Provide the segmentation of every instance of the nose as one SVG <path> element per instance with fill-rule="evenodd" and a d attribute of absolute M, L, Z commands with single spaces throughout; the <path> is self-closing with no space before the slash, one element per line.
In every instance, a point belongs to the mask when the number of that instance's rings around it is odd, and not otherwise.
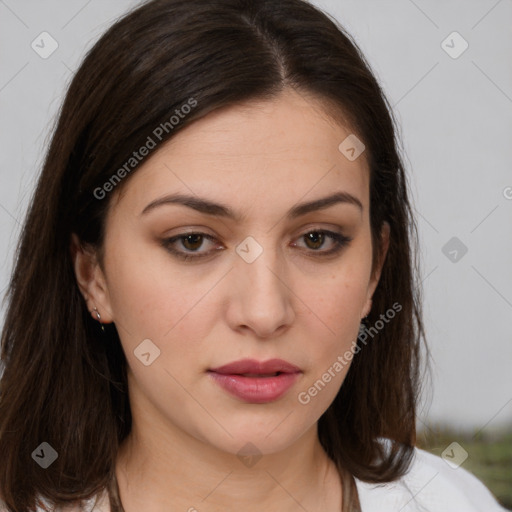
<path fill-rule="evenodd" d="M 295 299 L 285 264 L 282 258 L 269 248 L 263 249 L 261 254 L 253 261 L 242 256 L 235 258 L 235 267 L 229 274 L 229 300 L 227 314 L 228 321 L 232 329 L 240 331 L 252 331 L 256 337 L 267 339 L 279 335 L 291 325 L 295 317 L 294 308 Z"/>

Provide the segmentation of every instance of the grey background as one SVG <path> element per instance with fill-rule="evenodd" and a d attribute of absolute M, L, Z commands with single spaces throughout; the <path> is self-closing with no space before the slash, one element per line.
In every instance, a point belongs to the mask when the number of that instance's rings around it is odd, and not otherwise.
<path fill-rule="evenodd" d="M 332 14 L 355 37 L 383 87 L 399 121 L 420 235 L 426 331 L 434 360 L 432 383 L 427 383 L 418 426 L 446 423 L 455 427 L 486 431 L 512 424 L 512 337 L 510 333 L 512 310 L 512 0 L 435 1 L 431 0 L 319 0 L 312 2 Z M 22 221 L 66 87 L 85 52 L 118 16 L 139 2 L 123 0 L 0 0 L 0 268 L 0 294 L 4 293 L 12 266 L 12 260 Z M 60 46 L 48 59 L 42 59 L 30 45 L 44 30 L 51 34 Z M 458 31 L 470 46 L 457 58 L 450 57 L 441 45 L 451 32 Z M 454 52 L 461 48 L 460 40 L 446 39 Z M 456 245 L 444 247 L 452 237 L 457 237 Z M 461 243 L 469 249 L 462 256 Z"/>

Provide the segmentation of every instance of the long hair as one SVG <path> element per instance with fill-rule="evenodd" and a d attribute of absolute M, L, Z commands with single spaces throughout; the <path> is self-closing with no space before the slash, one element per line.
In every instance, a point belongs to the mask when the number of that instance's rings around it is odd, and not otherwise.
<path fill-rule="evenodd" d="M 106 325 L 104 334 L 90 315 L 76 281 L 70 250 L 71 234 L 76 233 L 82 243 L 98 248 L 101 262 L 106 212 L 112 203 L 104 185 L 130 160 L 134 151 L 147 143 L 149 135 L 160 146 L 191 123 L 217 109 L 253 99 L 273 99 L 287 87 L 316 96 L 324 103 L 327 113 L 351 130 L 364 142 L 370 170 L 370 218 L 374 264 L 381 246 L 380 231 L 384 220 L 390 224 L 390 244 L 367 324 L 373 326 L 394 303 L 401 305 L 400 313 L 359 350 L 336 398 L 318 422 L 318 436 L 326 452 L 336 464 L 343 481 L 343 510 L 359 510 L 355 478 L 370 482 L 389 482 L 406 473 L 414 451 L 416 407 L 421 379 L 420 354 L 424 337 L 416 256 L 417 230 L 408 197 L 408 184 L 400 154 L 396 123 L 390 106 L 356 43 L 335 20 L 303 0 L 155 0 L 146 2 L 117 21 L 88 52 L 68 89 L 22 229 L 6 299 L 8 303 L 1 339 L 1 358 L 4 369 L 0 382 L 0 495 L 12 512 L 33 509 L 39 496 L 58 506 L 89 498 L 108 488 L 113 511 L 123 509 L 115 495 L 115 463 L 119 445 L 131 430 L 131 415 L 127 390 L 126 361 L 115 325 Z M 46 470 L 34 461 L 41 443 L 48 443 L 59 455 Z M 185 105 L 193 105 L 176 125 L 169 119 Z M 124 187 L 138 168 L 134 164 L 117 188 Z"/>

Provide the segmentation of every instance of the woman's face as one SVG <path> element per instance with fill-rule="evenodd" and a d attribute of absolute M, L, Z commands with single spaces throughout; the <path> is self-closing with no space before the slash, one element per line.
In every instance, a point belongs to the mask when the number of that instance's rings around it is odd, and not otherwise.
<path fill-rule="evenodd" d="M 312 428 L 336 396 L 351 363 L 345 355 L 356 339 L 361 318 L 368 313 L 380 268 L 371 276 L 372 248 L 369 218 L 369 174 L 364 152 L 353 161 L 338 148 L 352 132 L 328 120 L 315 100 L 287 91 L 276 100 L 237 106 L 215 112 L 187 127 L 143 163 L 113 200 L 107 220 L 103 271 L 97 267 L 86 291 L 91 310 L 96 305 L 104 322 L 115 321 L 129 365 L 130 400 L 135 415 L 150 421 L 159 432 L 171 431 L 180 436 L 190 436 L 233 455 L 250 442 L 263 454 L 285 449 Z M 222 370 L 223 365 L 248 359 L 258 362 L 280 359 L 291 366 L 237 366 Z M 320 208 L 304 206 L 339 193 L 339 197 Z M 177 196 L 187 196 L 186 204 L 170 199 Z M 364 349 L 355 357 L 364 357 Z"/>

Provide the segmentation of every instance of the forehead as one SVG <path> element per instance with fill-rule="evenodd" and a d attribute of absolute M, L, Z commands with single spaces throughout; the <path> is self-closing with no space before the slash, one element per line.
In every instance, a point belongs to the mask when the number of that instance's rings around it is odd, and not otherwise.
<path fill-rule="evenodd" d="M 194 122 L 179 132 L 142 163 L 124 187 L 117 206 L 141 212 L 149 202 L 167 194 L 179 192 L 218 200 L 231 205 L 233 209 L 246 215 L 249 210 L 262 215 L 262 209 L 275 209 L 276 213 L 301 200 L 311 200 L 340 190 L 358 197 L 367 212 L 369 197 L 369 174 L 365 152 L 351 162 L 339 148 L 340 144 L 352 134 L 350 127 L 333 121 L 326 113 L 325 108 L 319 101 L 293 91 L 287 91 L 272 100 L 248 102 L 217 110 Z"/>

